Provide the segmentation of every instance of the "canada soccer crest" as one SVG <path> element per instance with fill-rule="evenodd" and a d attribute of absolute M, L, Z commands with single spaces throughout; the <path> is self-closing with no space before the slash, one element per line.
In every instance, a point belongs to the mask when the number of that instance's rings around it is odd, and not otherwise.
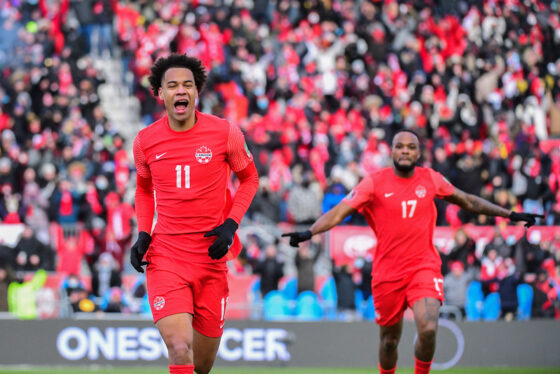
<path fill-rule="evenodd" d="M 153 305 L 155 310 L 162 310 L 165 304 L 165 300 L 163 297 L 159 296 L 158 296 L 154 298 Z"/>
<path fill-rule="evenodd" d="M 424 198 L 426 195 L 426 188 L 421 185 L 417 187 L 416 186 L 415 193 L 418 198 Z"/>
<path fill-rule="evenodd" d="M 203 147 L 198 148 L 195 153 L 195 157 L 198 162 L 202 164 L 206 164 L 210 161 L 212 157 L 212 153 L 211 149 L 206 146 L 201 146 Z"/>

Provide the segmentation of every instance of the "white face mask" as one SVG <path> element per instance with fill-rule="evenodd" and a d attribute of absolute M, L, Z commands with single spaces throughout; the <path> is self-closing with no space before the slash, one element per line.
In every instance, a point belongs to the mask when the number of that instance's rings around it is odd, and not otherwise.
<path fill-rule="evenodd" d="M 97 188 L 100 190 L 104 190 L 107 189 L 108 185 L 108 182 L 106 178 L 97 178 L 95 183 Z"/>

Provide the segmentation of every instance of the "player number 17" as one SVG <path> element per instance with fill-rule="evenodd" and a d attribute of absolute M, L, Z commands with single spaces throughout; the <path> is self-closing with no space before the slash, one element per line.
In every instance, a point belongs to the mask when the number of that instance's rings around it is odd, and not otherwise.
<path fill-rule="evenodd" d="M 402 218 L 412 218 L 417 204 L 417 200 L 410 200 L 406 201 L 402 201 L 401 203 L 402 207 Z M 408 206 L 410 206 L 410 209 L 407 209 Z"/>

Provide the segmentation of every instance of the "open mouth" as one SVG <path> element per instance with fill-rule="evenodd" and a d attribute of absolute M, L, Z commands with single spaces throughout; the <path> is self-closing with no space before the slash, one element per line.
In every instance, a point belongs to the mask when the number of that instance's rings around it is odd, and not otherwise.
<path fill-rule="evenodd" d="M 186 99 L 179 99 L 181 100 L 177 100 L 174 104 L 175 112 L 179 114 L 185 113 L 188 107 L 189 103 L 190 102 Z"/>

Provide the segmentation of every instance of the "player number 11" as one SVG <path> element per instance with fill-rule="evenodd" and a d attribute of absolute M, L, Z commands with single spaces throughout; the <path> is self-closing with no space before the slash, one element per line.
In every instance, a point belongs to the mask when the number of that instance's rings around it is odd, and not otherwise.
<path fill-rule="evenodd" d="M 402 207 L 402 218 L 412 218 L 416 208 L 417 200 L 410 200 L 406 201 L 402 201 L 401 203 Z M 407 206 L 410 206 L 410 209 L 407 209 Z"/>
<path fill-rule="evenodd" d="M 183 166 L 183 169 L 180 165 L 176 165 L 176 184 L 177 188 L 181 188 L 182 186 L 182 168 L 183 170 L 184 168 L 185 179 L 184 188 L 190 188 L 190 166 L 188 165 Z"/>

